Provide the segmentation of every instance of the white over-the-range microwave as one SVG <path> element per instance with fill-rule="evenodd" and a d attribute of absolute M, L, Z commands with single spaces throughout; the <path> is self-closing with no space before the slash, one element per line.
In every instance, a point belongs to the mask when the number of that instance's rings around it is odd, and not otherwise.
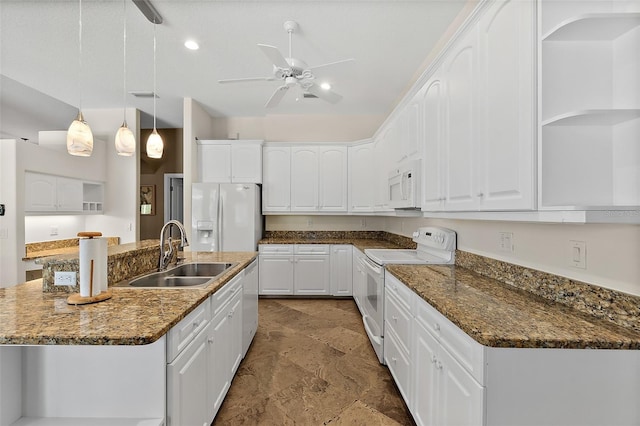
<path fill-rule="evenodd" d="M 389 174 L 388 185 L 388 192 L 390 207 L 397 209 L 415 209 L 420 208 L 419 192 L 420 172 L 420 160 L 412 160 L 403 163 L 391 170 Z"/>

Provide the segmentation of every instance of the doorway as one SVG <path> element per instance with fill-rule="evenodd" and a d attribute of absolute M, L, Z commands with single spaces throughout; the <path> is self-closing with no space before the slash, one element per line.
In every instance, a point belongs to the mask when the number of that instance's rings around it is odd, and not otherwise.
<path fill-rule="evenodd" d="M 176 220 L 184 224 L 183 187 L 183 173 L 166 173 L 164 176 L 164 223 L 170 220 Z"/>

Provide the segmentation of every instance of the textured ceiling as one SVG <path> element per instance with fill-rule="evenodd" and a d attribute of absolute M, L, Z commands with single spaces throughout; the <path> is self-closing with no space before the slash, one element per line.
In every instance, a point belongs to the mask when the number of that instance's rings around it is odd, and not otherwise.
<path fill-rule="evenodd" d="M 152 2 L 165 21 L 157 27 L 157 103 L 158 127 L 182 127 L 182 99 L 189 96 L 202 104 L 212 116 L 263 116 L 267 114 L 387 114 L 397 101 L 442 34 L 465 4 L 463 0 L 368 1 L 230 1 L 156 0 Z M 123 25 L 126 7 L 127 39 L 127 91 L 153 91 L 153 26 L 130 1 L 110 0 L 83 0 L 82 5 L 82 57 L 78 56 L 79 1 L 43 0 L 0 0 L 0 69 L 5 118 L 24 107 L 34 111 L 36 99 L 28 106 L 17 106 L 22 98 L 26 103 L 30 96 L 12 93 L 26 86 L 44 94 L 49 101 L 61 100 L 72 111 L 79 105 L 81 95 L 83 108 L 118 108 L 123 106 Z M 271 76 L 272 66 L 256 45 L 260 43 L 277 46 L 286 57 L 289 39 L 282 25 L 287 19 L 299 22 L 299 31 L 293 35 L 292 56 L 314 65 L 350 58 L 356 61 L 316 71 L 317 81 L 329 81 L 344 98 L 335 105 L 319 99 L 296 99 L 295 93 L 289 93 L 277 108 L 267 110 L 263 106 L 280 82 L 257 82 L 220 85 L 217 79 Z M 152 101 L 127 95 L 127 105 L 142 110 L 143 127 L 148 127 L 153 108 Z M 193 38 L 201 44 L 199 51 L 189 51 L 182 45 L 187 38 Z M 51 122 L 67 112 L 64 106 L 54 111 L 48 106 Z M 62 129 L 66 128 L 71 118 L 66 116 Z"/>

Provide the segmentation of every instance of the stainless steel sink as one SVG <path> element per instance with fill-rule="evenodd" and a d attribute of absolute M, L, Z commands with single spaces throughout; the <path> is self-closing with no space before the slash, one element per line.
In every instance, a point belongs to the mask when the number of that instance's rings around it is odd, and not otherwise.
<path fill-rule="evenodd" d="M 219 276 L 237 264 L 236 263 L 214 262 L 198 263 L 189 263 L 177 266 L 171 269 L 164 271 L 151 273 L 129 281 L 124 286 L 139 288 L 180 288 L 189 287 L 194 288 L 203 287 L 211 283 Z"/>

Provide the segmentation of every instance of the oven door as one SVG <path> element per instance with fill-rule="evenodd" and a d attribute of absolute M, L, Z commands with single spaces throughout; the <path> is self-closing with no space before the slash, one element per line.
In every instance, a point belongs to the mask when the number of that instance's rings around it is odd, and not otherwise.
<path fill-rule="evenodd" d="M 383 310 L 384 304 L 384 267 L 376 264 L 367 258 L 362 258 L 362 264 L 365 269 L 366 282 L 363 300 L 363 321 L 365 329 L 380 362 L 383 363 L 383 328 L 384 314 Z"/>

